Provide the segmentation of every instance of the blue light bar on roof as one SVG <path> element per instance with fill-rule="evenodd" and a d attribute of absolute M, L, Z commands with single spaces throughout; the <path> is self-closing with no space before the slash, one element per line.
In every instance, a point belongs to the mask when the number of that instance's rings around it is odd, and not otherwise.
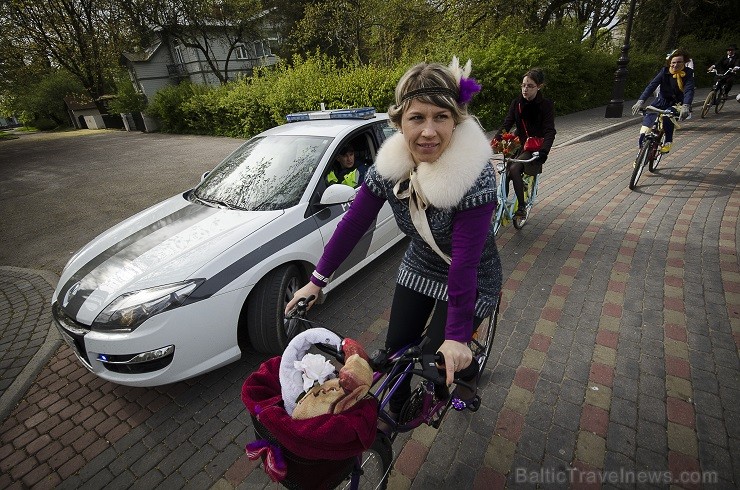
<path fill-rule="evenodd" d="M 292 122 L 314 120 L 339 119 L 369 119 L 375 116 L 375 109 L 372 107 L 365 107 L 361 108 L 353 108 L 333 110 L 315 111 L 288 114 L 286 118 L 288 122 Z"/>

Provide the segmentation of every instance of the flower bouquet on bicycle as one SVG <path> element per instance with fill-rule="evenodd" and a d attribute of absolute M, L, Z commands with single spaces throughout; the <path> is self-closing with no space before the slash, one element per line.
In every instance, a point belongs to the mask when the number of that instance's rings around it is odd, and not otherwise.
<path fill-rule="evenodd" d="M 507 157 L 513 157 L 518 154 L 521 147 L 521 143 L 519 137 L 513 133 L 504 131 L 500 138 L 494 138 L 491 142 L 491 146 L 495 153 L 499 153 Z"/>

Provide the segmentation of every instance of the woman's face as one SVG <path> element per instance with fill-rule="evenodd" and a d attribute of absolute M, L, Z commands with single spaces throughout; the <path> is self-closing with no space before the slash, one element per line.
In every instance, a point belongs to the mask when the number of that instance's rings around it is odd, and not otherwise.
<path fill-rule="evenodd" d="M 448 109 L 414 99 L 404 113 L 401 120 L 401 130 L 410 152 L 415 163 L 428 162 L 435 162 L 449 145 L 455 125 L 452 112 Z"/>
<path fill-rule="evenodd" d="M 677 71 L 679 71 L 683 69 L 685 65 L 685 61 L 683 56 L 675 56 L 670 59 L 669 66 L 672 70 Z"/>
<path fill-rule="evenodd" d="M 522 81 L 521 86 L 521 91 L 524 98 L 530 101 L 534 99 L 538 92 L 541 88 L 541 85 L 537 85 L 535 81 L 529 77 L 525 76 Z"/>

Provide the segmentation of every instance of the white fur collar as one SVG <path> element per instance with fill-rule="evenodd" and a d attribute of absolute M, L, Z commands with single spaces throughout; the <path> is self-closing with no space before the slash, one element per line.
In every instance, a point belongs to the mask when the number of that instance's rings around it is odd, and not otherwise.
<path fill-rule="evenodd" d="M 430 204 L 438 208 L 449 208 L 455 206 L 475 182 L 493 154 L 487 138 L 475 118 L 469 117 L 457 126 L 453 133 L 449 146 L 435 163 L 422 162 L 418 166 L 418 183 Z M 403 134 L 398 132 L 385 141 L 378 153 L 376 161 L 377 172 L 383 178 L 395 183 L 408 178 L 414 164 Z"/>

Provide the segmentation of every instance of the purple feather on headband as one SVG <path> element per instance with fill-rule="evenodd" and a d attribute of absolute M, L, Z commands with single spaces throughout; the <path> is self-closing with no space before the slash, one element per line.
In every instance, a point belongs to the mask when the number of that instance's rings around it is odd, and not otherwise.
<path fill-rule="evenodd" d="M 459 104 L 467 104 L 472 98 L 475 94 L 481 91 L 482 87 L 474 78 L 466 78 L 462 77 L 460 81 L 459 95 L 457 100 Z"/>

